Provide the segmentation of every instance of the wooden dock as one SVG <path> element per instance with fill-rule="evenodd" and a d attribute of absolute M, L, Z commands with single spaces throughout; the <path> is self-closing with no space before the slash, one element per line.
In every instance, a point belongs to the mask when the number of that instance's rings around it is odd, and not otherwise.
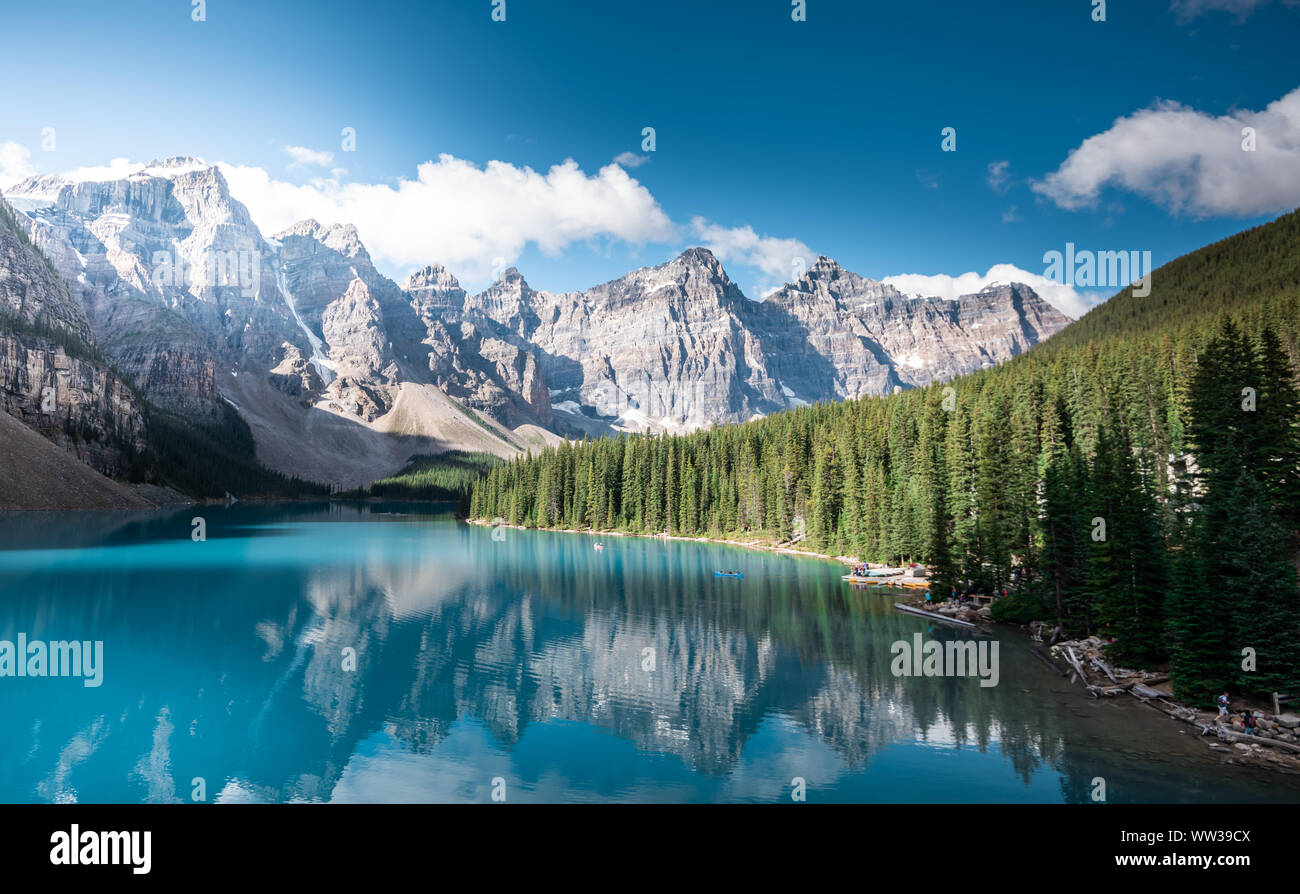
<path fill-rule="evenodd" d="M 842 580 L 855 585 L 862 585 L 886 588 L 928 589 L 930 585 L 928 581 L 921 579 L 903 579 L 869 578 L 850 575 L 842 576 Z"/>

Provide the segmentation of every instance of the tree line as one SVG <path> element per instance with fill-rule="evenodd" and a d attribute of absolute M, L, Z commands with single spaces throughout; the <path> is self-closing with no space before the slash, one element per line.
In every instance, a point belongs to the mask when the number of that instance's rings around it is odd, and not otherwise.
<path fill-rule="evenodd" d="M 995 369 L 884 397 L 817 405 L 682 436 L 633 435 L 560 445 L 495 468 L 478 482 L 470 498 L 470 515 L 529 526 L 797 541 L 816 551 L 882 562 L 924 561 L 940 597 L 958 584 L 1011 595 L 995 604 L 1004 619 L 1056 618 L 1074 634 L 1100 633 L 1117 660 L 1147 666 L 1169 662 L 1178 697 L 1207 705 L 1224 686 L 1251 693 L 1294 690 L 1300 682 L 1300 598 L 1294 565 L 1300 516 L 1300 350 L 1300 216 L 1295 213 L 1165 265 L 1154 273 L 1152 296 L 1138 299 L 1126 290 L 1042 345 Z"/>

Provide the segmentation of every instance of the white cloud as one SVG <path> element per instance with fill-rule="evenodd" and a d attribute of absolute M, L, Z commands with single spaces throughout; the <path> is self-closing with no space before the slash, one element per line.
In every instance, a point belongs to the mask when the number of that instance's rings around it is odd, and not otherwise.
<path fill-rule="evenodd" d="M 640 154 L 629 151 L 625 151 L 616 156 L 612 162 L 629 169 L 638 167 L 650 161 L 652 156 L 645 154 Z"/>
<path fill-rule="evenodd" d="M 1103 186 L 1115 186 L 1141 195 L 1173 212 L 1199 216 L 1224 215 L 1247 217 L 1288 210 L 1300 204 L 1300 91 L 1299 87 L 1258 112 L 1240 111 L 1217 117 L 1168 101 L 1117 120 L 1109 130 L 1088 138 L 1072 152 L 1057 170 L 1033 184 L 1033 189 L 1069 211 L 1096 205 Z M 1242 151 L 1244 127 L 1255 128 L 1257 151 Z"/>
<path fill-rule="evenodd" d="M 351 222 L 376 260 L 401 268 L 440 261 L 470 280 L 487 278 L 498 257 L 511 264 L 531 242 L 547 255 L 558 255 L 574 241 L 608 238 L 635 244 L 672 240 L 677 230 L 650 192 L 618 165 L 610 164 L 589 176 L 571 158 L 543 173 L 495 160 L 482 167 L 447 154 L 418 166 L 416 177 L 392 184 L 341 183 L 336 179 L 317 179 L 302 185 L 275 180 L 262 168 L 219 164 L 234 196 L 248 207 L 256 223 L 268 236 L 310 216 L 324 223 Z"/>
<path fill-rule="evenodd" d="M 31 152 L 25 146 L 16 142 L 5 142 L 0 144 L 0 190 L 6 189 L 15 184 L 35 174 L 37 170 L 30 163 Z"/>
<path fill-rule="evenodd" d="M 1010 264 L 999 264 L 992 267 L 984 274 L 969 272 L 956 276 L 945 275 L 905 274 L 885 277 L 882 282 L 893 286 L 905 294 L 950 299 L 978 292 L 990 284 L 1019 282 L 1032 287 L 1044 300 L 1074 319 L 1105 299 L 1106 295 L 1077 292 L 1073 287 L 1058 283 L 1042 275 L 1029 272 Z"/>
<path fill-rule="evenodd" d="M 755 267 L 770 276 L 778 277 L 782 283 L 797 279 L 814 261 L 817 255 L 799 239 L 759 236 L 751 226 L 728 228 L 712 223 L 701 217 L 694 217 L 691 225 L 692 233 L 724 264 L 730 262 Z"/>
<path fill-rule="evenodd" d="M 1271 0 L 1172 0 L 1170 7 L 1177 15 L 1177 21 L 1181 24 L 1215 11 L 1227 12 L 1235 15 L 1239 21 L 1243 21 L 1259 8 L 1268 4 Z M 1295 0 L 1284 0 L 1285 5 L 1292 6 L 1297 5 Z"/>
<path fill-rule="evenodd" d="M 1010 161 L 1002 160 L 989 163 L 987 171 L 986 180 L 991 189 L 1000 194 L 1005 194 L 1009 187 L 1009 175 Z"/>
<path fill-rule="evenodd" d="M 292 160 L 288 167 L 295 168 L 309 166 L 326 167 L 332 164 L 334 158 L 333 153 L 326 151 L 321 151 L 299 146 L 286 145 L 282 147 Z"/>
<path fill-rule="evenodd" d="M 97 182 L 118 180 L 144 168 L 144 164 L 124 157 L 113 158 L 107 165 L 85 166 L 58 174 L 62 179 L 73 182 Z M 39 173 L 30 163 L 31 153 L 21 144 L 12 142 L 0 144 L 0 188 L 7 188 L 22 180 Z"/>
<path fill-rule="evenodd" d="M 75 182 L 102 182 L 123 179 L 144 167 L 144 163 L 134 162 L 124 157 L 110 159 L 108 165 L 88 166 L 79 168 L 59 174 L 61 178 Z"/>

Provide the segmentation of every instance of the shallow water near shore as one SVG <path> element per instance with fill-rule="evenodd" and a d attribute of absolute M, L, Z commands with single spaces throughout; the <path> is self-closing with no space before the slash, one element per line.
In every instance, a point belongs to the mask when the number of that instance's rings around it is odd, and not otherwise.
<path fill-rule="evenodd" d="M 799 778 L 809 802 L 1089 802 L 1095 779 L 1104 779 L 1109 803 L 1300 801 L 1300 778 L 1226 764 L 1181 725 L 1131 701 L 1094 701 L 1034 659 L 1023 633 L 998 628 L 999 684 L 983 688 L 976 677 L 896 677 L 890 670 L 896 641 L 969 639 L 972 633 L 896 612 L 897 593 L 850 588 L 837 563 L 703 543 L 610 537 L 599 552 L 585 535 L 488 529 L 457 523 L 445 506 L 320 503 L 189 507 L 172 511 L 0 514 L 0 641 L 103 641 L 102 684 L 92 688 L 75 678 L 1 677 L 0 802 L 46 802 L 226 801 L 483 802 L 576 801 L 789 801 Z M 191 540 L 193 518 L 205 518 L 207 540 Z M 714 577 L 719 568 L 743 570 L 744 579 Z"/>

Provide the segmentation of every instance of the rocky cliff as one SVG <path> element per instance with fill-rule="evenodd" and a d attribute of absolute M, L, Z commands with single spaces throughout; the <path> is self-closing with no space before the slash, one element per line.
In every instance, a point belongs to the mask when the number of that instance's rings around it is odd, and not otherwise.
<path fill-rule="evenodd" d="M 921 386 L 1005 361 L 1066 326 L 1070 320 L 1022 284 L 1000 285 L 952 300 L 904 295 L 892 287 L 847 271 L 828 258 L 819 258 L 804 276 L 758 303 L 744 296 L 709 250 L 693 247 L 666 264 L 642 269 L 584 292 L 556 294 L 532 290 L 513 267 L 481 295 L 464 296 L 460 313 L 441 312 L 473 323 L 535 357 L 558 419 L 597 434 L 611 430 L 681 431 L 745 419 L 814 402 L 886 394 L 895 388 Z M 438 306 L 446 307 L 454 296 L 445 292 Z"/>
<path fill-rule="evenodd" d="M 409 453 L 459 447 L 512 455 L 532 438 L 625 431 L 681 431 L 747 419 L 807 403 L 882 394 L 943 379 L 1005 361 L 1063 327 L 1069 320 L 1021 284 L 1005 284 L 953 300 L 906 295 L 821 257 L 804 276 L 759 302 L 745 296 L 710 252 L 700 247 L 582 292 L 538 292 L 512 267 L 481 293 L 469 294 L 445 268 L 431 264 L 399 285 L 378 271 L 353 225 L 305 220 L 268 238 L 260 232 L 217 168 L 188 157 L 153 162 L 121 180 L 96 182 L 36 176 L 7 191 L 31 240 L 45 252 L 66 284 L 65 299 L 42 317 L 83 341 L 92 338 L 152 401 L 197 420 L 215 415 L 222 400 L 234 406 L 252 427 L 260 456 L 275 469 L 304 477 L 358 483 L 394 470 Z M 11 347 L 11 376 L 92 381 L 70 358 L 33 360 Z M 418 439 L 402 447 L 376 446 L 373 435 L 405 434 Z M 11 312 L 35 319 L 19 302 Z"/>
<path fill-rule="evenodd" d="M 131 386 L 106 363 L 96 343 L 89 320 L 53 267 L 29 242 L 12 209 L 0 199 L 0 410 L 39 432 L 98 471 L 111 476 L 120 475 L 131 455 L 145 449 L 145 426 L 142 404 Z"/>
<path fill-rule="evenodd" d="M 785 397 L 792 403 L 885 394 L 896 387 L 922 386 L 1004 362 L 1068 325 L 1068 318 L 1023 284 L 1001 284 L 952 300 L 903 294 L 893 287 L 848 271 L 823 256 L 798 281 L 784 286 L 761 303 L 766 317 L 756 326 L 771 357 Z"/>
<path fill-rule="evenodd" d="M 122 179 L 100 182 L 36 176 L 7 191 L 31 240 L 51 258 L 109 360 L 133 379 L 152 402 L 197 421 L 219 419 L 220 401 L 232 404 L 251 426 L 262 460 L 279 471 L 319 481 L 357 485 L 397 470 L 412 453 L 464 447 L 511 455 L 518 449 L 509 432 L 472 422 L 441 395 L 416 396 L 411 389 L 438 388 L 440 378 L 432 368 L 429 326 L 406 292 L 376 270 L 354 227 L 304 221 L 268 239 L 261 233 L 216 167 L 184 157 L 154 162 Z M 534 393 L 523 358 L 514 358 L 519 371 L 487 406 L 512 405 L 514 393 Z M 467 377 L 454 371 L 480 362 L 477 353 L 472 363 L 454 362 L 445 382 L 471 394 Z M 459 352 L 459 335 L 433 333 L 445 350 Z M 398 445 L 390 433 L 413 436 Z M 519 422 L 538 419 L 530 410 Z"/>

